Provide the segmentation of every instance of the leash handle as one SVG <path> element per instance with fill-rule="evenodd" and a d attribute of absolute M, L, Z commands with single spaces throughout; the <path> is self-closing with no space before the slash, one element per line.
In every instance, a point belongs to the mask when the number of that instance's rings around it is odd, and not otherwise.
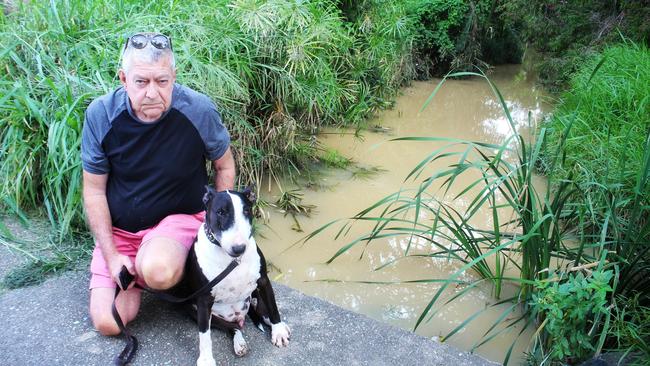
<path fill-rule="evenodd" d="M 124 290 L 126 290 L 131 282 L 134 280 L 135 276 L 130 273 L 125 266 L 122 266 L 122 268 L 119 274 L 120 287 Z"/>

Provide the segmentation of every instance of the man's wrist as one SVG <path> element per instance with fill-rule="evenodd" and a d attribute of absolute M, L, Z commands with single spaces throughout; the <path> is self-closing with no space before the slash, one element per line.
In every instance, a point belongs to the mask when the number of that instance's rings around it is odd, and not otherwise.
<path fill-rule="evenodd" d="M 100 246 L 103 255 L 106 262 L 108 263 L 115 259 L 120 253 L 117 250 L 114 246 L 115 245 L 108 245 L 104 244 L 103 246 Z"/>

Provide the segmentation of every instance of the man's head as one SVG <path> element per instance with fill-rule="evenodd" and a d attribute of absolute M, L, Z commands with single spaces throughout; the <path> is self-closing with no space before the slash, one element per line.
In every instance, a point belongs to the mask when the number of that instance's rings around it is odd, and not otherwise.
<path fill-rule="evenodd" d="M 133 111 L 138 118 L 145 122 L 153 122 L 160 118 L 164 112 L 168 110 L 171 104 L 173 87 L 176 77 L 175 61 L 171 45 L 171 40 L 165 35 L 153 33 L 138 33 L 128 38 L 122 57 L 122 67 L 119 72 L 119 78 L 129 97 Z"/>

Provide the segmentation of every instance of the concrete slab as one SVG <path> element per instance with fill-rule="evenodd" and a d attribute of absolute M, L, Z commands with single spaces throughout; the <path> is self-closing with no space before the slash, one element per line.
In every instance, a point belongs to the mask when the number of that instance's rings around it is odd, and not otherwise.
<path fill-rule="evenodd" d="M 389 326 L 278 284 L 274 284 L 279 307 L 284 319 L 292 328 L 292 340 L 288 348 L 279 349 L 270 343 L 270 334 L 261 332 L 247 322 L 244 333 L 251 350 L 244 358 L 236 358 L 233 353 L 231 340 L 221 331 L 212 331 L 213 349 L 217 364 L 224 365 L 418 365 L 494 365 L 480 357 L 462 352 L 450 346 L 433 342 L 415 334 Z M 122 337 L 103 337 L 93 330 L 87 314 L 88 276 L 85 272 L 70 272 L 37 286 L 9 291 L 0 296 L 0 322 L 3 334 L 0 338 L 0 365 L 108 365 L 123 346 Z M 160 300 L 150 295 L 145 295 L 139 317 L 128 327 L 141 343 L 132 365 L 193 365 L 198 355 L 198 332 L 195 324 L 179 307 Z"/>

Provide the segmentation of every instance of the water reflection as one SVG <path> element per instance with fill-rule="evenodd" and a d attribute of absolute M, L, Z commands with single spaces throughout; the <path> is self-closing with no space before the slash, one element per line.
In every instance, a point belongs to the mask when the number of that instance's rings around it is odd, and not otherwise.
<path fill-rule="evenodd" d="M 505 115 L 501 103 L 491 98 L 484 98 L 483 103 L 489 111 L 489 117 L 482 120 L 480 124 L 483 133 L 493 138 L 493 141 L 502 141 L 514 133 L 507 117 Z M 522 102 L 515 100 L 505 100 L 507 106 L 513 121 L 517 133 L 524 134 L 529 134 L 532 129 L 533 132 L 535 127 L 544 114 L 541 103 L 538 100 L 535 106 L 523 105 Z"/>

